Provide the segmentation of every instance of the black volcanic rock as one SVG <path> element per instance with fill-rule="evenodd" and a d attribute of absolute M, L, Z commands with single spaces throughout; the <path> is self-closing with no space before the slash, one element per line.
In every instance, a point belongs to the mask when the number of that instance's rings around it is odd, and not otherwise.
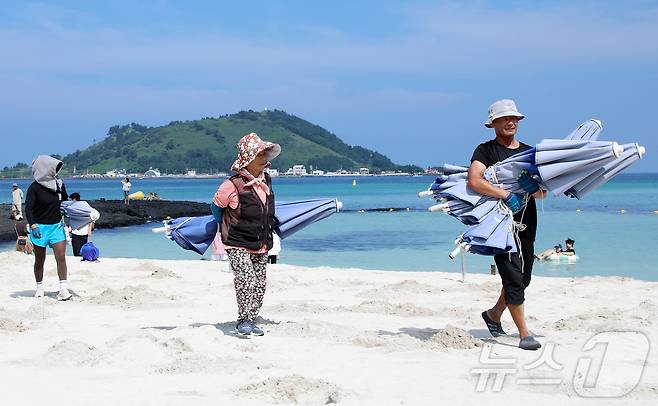
<path fill-rule="evenodd" d="M 199 216 L 211 214 L 209 204 L 196 202 L 160 200 L 148 201 L 132 201 L 128 207 L 121 200 L 95 200 L 87 202 L 93 207 L 99 211 L 101 215 L 100 219 L 96 223 L 96 229 L 102 229 L 138 225 L 153 221 L 161 221 L 168 217 Z M 0 204 L 0 241 L 12 241 L 16 239 L 13 220 L 9 219 L 11 204 Z"/>

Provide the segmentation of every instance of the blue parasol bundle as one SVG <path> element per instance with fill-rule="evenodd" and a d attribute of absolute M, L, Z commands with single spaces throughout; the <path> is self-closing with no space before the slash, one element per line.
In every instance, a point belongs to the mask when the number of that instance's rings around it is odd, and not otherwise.
<path fill-rule="evenodd" d="M 526 203 L 529 197 L 517 182 L 519 175 L 526 171 L 536 179 L 541 187 L 557 196 L 563 194 L 569 197 L 581 199 L 643 157 L 646 152 L 645 148 L 635 143 L 621 145 L 616 142 L 597 140 L 603 128 L 600 120 L 590 119 L 582 124 L 564 139 L 544 139 L 533 148 L 512 156 L 487 168 L 484 173 L 484 178 L 496 186 L 524 197 Z M 454 166 L 447 166 L 448 170 L 436 179 L 427 190 L 419 193 L 420 197 L 431 197 L 439 203 L 430 207 L 429 211 L 441 211 L 456 218 L 470 227 L 455 241 L 459 249 L 482 255 L 494 255 L 517 251 L 513 236 L 518 228 L 513 219 L 513 213 L 498 199 L 479 194 L 468 187 L 467 168 L 461 171 Z M 459 250 L 454 250 L 449 256 L 454 257 Z"/>
<path fill-rule="evenodd" d="M 301 201 L 285 202 L 275 202 L 275 231 L 281 239 L 287 238 L 314 223 L 328 217 L 342 209 L 342 203 L 336 199 L 310 199 Z M 164 232 L 167 237 L 175 242 L 182 248 L 203 255 L 211 244 L 217 232 L 218 223 L 213 215 L 208 216 L 182 217 L 165 221 L 164 226 L 153 230 L 155 232 Z"/>

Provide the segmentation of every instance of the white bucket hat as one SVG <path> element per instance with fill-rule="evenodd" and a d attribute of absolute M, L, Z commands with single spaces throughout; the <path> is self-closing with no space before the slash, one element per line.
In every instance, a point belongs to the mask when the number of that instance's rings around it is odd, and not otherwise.
<path fill-rule="evenodd" d="M 509 99 L 503 99 L 494 102 L 489 108 L 488 117 L 487 121 L 484 123 L 485 127 L 492 128 L 492 122 L 498 118 L 511 116 L 518 117 L 519 120 L 523 119 L 525 116 L 518 111 L 514 101 Z"/>

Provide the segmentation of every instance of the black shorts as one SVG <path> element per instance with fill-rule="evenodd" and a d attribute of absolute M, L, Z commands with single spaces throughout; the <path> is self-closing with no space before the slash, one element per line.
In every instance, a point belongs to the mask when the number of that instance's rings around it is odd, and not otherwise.
<path fill-rule="evenodd" d="M 534 242 L 527 240 L 521 240 L 520 253 L 496 255 L 494 259 L 500 275 L 505 293 L 505 300 L 507 304 L 520 304 L 524 303 L 524 290 L 530 284 L 534 258 Z"/>

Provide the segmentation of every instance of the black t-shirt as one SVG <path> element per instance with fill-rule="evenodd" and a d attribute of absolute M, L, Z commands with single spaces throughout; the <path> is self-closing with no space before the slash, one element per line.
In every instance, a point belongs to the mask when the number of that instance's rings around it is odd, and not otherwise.
<path fill-rule="evenodd" d="M 61 187 L 60 193 L 51 190 L 40 184 L 35 181 L 28 188 L 26 200 L 26 219 L 30 225 L 35 224 L 55 224 L 61 221 L 62 217 L 60 210 L 60 205 L 62 201 L 69 200 L 64 183 Z"/>
<path fill-rule="evenodd" d="M 575 256 L 575 249 L 571 248 L 573 249 L 566 249 L 562 252 L 569 253 L 573 253 Z"/>
<path fill-rule="evenodd" d="M 527 150 L 532 147 L 519 141 L 519 147 L 515 149 L 508 148 L 500 144 L 495 140 L 491 140 L 479 145 L 472 154 L 471 162 L 478 161 L 488 167 L 498 162 L 500 162 L 516 154 Z M 519 232 L 519 238 L 534 241 L 536 236 L 537 222 L 536 204 L 534 198 L 531 196 L 526 208 L 513 216 L 516 221 L 526 225 L 526 230 Z"/>

